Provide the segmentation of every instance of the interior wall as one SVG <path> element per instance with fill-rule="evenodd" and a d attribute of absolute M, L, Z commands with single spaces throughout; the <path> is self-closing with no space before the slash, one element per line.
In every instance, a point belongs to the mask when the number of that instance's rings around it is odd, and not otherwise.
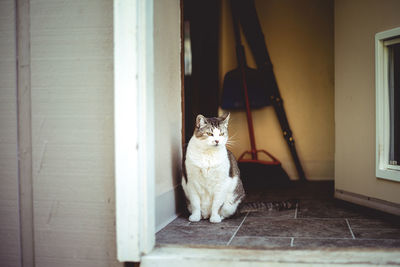
<path fill-rule="evenodd" d="M 93 1 L 89 0 L 65 1 L 43 0 L 31 0 L 30 5 L 31 15 L 31 85 L 32 107 L 32 127 L 35 242 L 36 266 L 122 266 L 116 259 L 115 227 L 113 107 L 113 2 L 108 0 Z"/>
<path fill-rule="evenodd" d="M 154 67 L 155 113 L 155 145 L 156 205 L 156 226 L 158 230 L 176 215 L 176 203 L 177 185 L 180 180 L 181 170 L 182 117 L 181 98 L 181 57 L 180 53 L 181 49 L 181 27 L 180 0 L 174 0 L 168 1 L 160 0 L 154 0 Z"/>
<path fill-rule="evenodd" d="M 311 180 L 331 180 L 334 176 L 334 99 L 333 28 L 333 0 L 322 1 L 318 0 L 283 1 L 279 0 L 255 0 L 256 7 L 268 48 L 288 118 L 296 143 L 296 147 L 306 175 Z M 266 107 L 252 112 L 254 123 L 257 148 L 267 150 L 279 159 L 291 178 L 294 179 L 298 177 L 296 170 L 276 116 L 272 107 Z M 229 1 L 224 0 L 222 6 L 221 36 L 220 49 L 220 73 L 221 89 L 224 76 L 228 71 L 237 67 Z M 250 148 L 245 111 L 236 111 L 231 114 L 230 133 L 231 139 L 235 140 L 232 150 L 236 157 Z M 250 66 L 255 67 L 251 52 L 245 44 L 247 61 Z"/>
<path fill-rule="evenodd" d="M 335 188 L 400 204 L 400 183 L 376 178 L 375 173 L 375 46 L 375 34 L 379 32 L 400 26 L 400 2 L 396 0 L 355 0 L 351 1 L 341 0 L 335 0 L 335 110 L 336 132 L 335 181 Z"/>
<path fill-rule="evenodd" d="M 0 105 L 0 241 L 0 260 L 1 266 L 20 266 L 19 219 L 18 194 L 17 138 L 16 75 L 16 43 L 15 4 L 13 0 L 0 1 Z"/>

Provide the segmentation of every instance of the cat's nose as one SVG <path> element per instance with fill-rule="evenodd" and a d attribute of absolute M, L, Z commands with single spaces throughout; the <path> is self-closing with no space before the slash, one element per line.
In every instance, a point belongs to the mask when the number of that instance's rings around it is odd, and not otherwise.
<path fill-rule="evenodd" d="M 215 143 L 218 144 L 219 142 L 219 140 L 215 140 Z"/>

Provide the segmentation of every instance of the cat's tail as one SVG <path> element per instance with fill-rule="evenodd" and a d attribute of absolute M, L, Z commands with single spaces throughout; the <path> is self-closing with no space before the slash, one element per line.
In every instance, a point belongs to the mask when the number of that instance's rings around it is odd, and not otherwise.
<path fill-rule="evenodd" d="M 282 201 L 264 202 L 265 201 L 253 202 L 241 203 L 238 208 L 238 213 L 241 214 L 249 212 L 255 212 L 270 211 L 277 210 L 277 211 L 294 209 L 298 207 L 299 203 L 299 200 L 295 199 L 291 199 L 289 200 Z"/>

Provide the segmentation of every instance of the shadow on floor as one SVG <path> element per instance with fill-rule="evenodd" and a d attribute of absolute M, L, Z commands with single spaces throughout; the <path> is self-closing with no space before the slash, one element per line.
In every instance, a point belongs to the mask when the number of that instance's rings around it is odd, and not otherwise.
<path fill-rule="evenodd" d="M 299 207 L 295 209 L 282 211 L 267 211 L 255 213 L 249 213 L 227 219 L 218 224 L 213 224 L 206 220 L 194 223 L 188 221 L 187 216 L 180 216 L 167 226 L 156 234 L 156 240 L 158 244 L 169 244 L 214 245 L 261 249 L 268 248 L 293 248 L 350 247 L 400 248 L 400 217 L 380 212 L 334 199 L 333 194 L 334 189 L 333 182 L 320 182 L 294 183 L 288 186 L 272 188 L 261 192 L 249 192 L 245 201 L 249 202 L 260 201 L 277 201 L 295 198 L 300 199 Z"/>

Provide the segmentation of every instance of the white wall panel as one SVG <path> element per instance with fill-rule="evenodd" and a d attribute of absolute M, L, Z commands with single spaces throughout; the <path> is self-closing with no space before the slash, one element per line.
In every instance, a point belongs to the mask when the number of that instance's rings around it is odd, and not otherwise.
<path fill-rule="evenodd" d="M 113 41 L 112 24 L 113 4 L 111 0 L 94 1 L 86 0 L 73 1 L 31 0 L 32 79 L 32 124 L 35 230 L 35 249 L 37 266 L 120 266 L 116 259 L 115 236 L 115 215 L 113 123 Z"/>
<path fill-rule="evenodd" d="M 17 135 L 16 92 L 16 46 L 15 3 L 11 0 L 0 1 L 0 241 L 0 266 L 20 266 L 19 222 L 18 203 L 18 179 L 17 156 Z"/>

